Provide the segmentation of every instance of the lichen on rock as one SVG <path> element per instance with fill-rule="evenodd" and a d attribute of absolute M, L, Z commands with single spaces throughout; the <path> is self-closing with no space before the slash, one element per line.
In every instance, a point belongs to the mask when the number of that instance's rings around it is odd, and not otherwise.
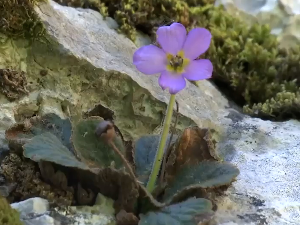
<path fill-rule="evenodd" d="M 26 88 L 27 82 L 26 78 L 25 73 L 24 71 L 17 71 L 9 69 L 0 69 L 0 93 L 4 94 L 8 99 L 12 101 L 17 99 L 29 93 Z"/>

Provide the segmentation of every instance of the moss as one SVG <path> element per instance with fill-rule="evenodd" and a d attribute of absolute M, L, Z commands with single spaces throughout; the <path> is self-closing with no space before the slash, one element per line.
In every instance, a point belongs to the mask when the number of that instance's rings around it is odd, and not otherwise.
<path fill-rule="evenodd" d="M 203 57 L 211 59 L 214 65 L 214 81 L 229 90 L 229 96 L 239 104 L 244 107 L 244 111 L 252 115 L 270 119 L 279 120 L 291 118 L 300 118 L 295 107 L 290 106 L 299 101 L 299 90 L 300 80 L 296 80 L 299 76 L 300 68 L 299 59 L 300 61 L 300 49 L 293 49 L 287 50 L 278 48 L 277 36 L 271 35 L 269 26 L 256 24 L 250 27 L 238 19 L 231 16 L 220 7 L 207 6 L 205 7 L 191 7 L 191 12 L 192 18 L 198 21 L 197 25 L 206 27 L 211 30 L 213 37 L 212 44 L 209 50 Z M 286 98 L 289 99 L 287 103 Z"/>
<path fill-rule="evenodd" d="M 279 118 L 283 120 L 290 118 L 300 118 L 300 91 L 299 91 L 295 93 L 286 91 L 282 91 L 282 92 L 277 93 L 275 97 L 267 100 L 265 103 L 262 103 L 254 104 L 251 109 L 249 106 L 244 106 L 244 111 L 249 114 L 255 116 L 268 119 L 269 119 L 271 115 L 273 118 Z"/>
<path fill-rule="evenodd" d="M 45 1 L 43 0 L 2 0 L 0 4 L 1 19 L 0 22 L 0 32 L 8 36 L 8 37 L 17 38 L 23 37 L 28 38 L 36 38 L 42 36 L 44 33 L 44 28 L 41 22 L 38 20 L 33 8 L 36 3 L 40 1 Z"/>
<path fill-rule="evenodd" d="M 23 225 L 23 224 L 20 220 L 20 215 L 18 211 L 12 208 L 5 198 L 4 199 L 1 195 L 0 197 L 0 224 L 3 225 Z"/>

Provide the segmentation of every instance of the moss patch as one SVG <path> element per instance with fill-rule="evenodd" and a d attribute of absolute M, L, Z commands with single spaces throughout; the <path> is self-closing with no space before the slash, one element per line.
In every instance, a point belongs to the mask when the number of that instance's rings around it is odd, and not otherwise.
<path fill-rule="evenodd" d="M 10 205 L 6 200 L 6 199 L 1 196 L 0 197 L 0 224 L 3 225 L 23 225 L 23 224 L 20 220 L 20 216 L 17 210 L 13 209 Z"/>
<path fill-rule="evenodd" d="M 17 38 L 23 37 L 28 38 L 35 38 L 43 35 L 44 29 L 42 23 L 38 21 L 35 12 L 32 10 L 35 4 L 40 1 L 46 1 L 44 0 L 2 0 L 0 4 L 1 19 L 0 20 L 0 32 L 10 37 Z"/>

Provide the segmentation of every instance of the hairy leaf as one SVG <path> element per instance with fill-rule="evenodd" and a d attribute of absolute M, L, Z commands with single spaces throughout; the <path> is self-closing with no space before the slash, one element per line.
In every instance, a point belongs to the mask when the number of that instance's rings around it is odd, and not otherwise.
<path fill-rule="evenodd" d="M 160 135 L 147 135 L 149 136 L 144 136 L 140 138 L 136 141 L 134 154 L 136 170 L 136 174 L 139 180 L 145 184 L 148 180 L 151 173 L 153 163 L 159 143 L 160 139 Z M 172 139 L 172 144 L 177 138 L 178 137 L 174 135 Z M 168 143 L 170 139 L 170 135 L 169 135 L 166 143 L 168 144 Z M 166 146 L 165 151 L 167 147 L 168 146 Z"/>
<path fill-rule="evenodd" d="M 109 145 L 95 134 L 96 128 L 97 126 L 103 119 L 99 117 L 91 117 L 84 120 L 79 121 L 74 127 L 72 138 L 73 143 L 76 153 L 82 160 L 94 165 L 101 167 L 107 167 L 113 165 L 117 168 L 123 167 L 123 163 L 121 159 L 114 151 L 110 145 Z M 118 135 L 114 139 L 114 143 L 119 150 L 124 154 L 125 150 L 122 140 Z"/>
<path fill-rule="evenodd" d="M 180 203 L 163 207 L 163 208 L 157 211 L 151 211 L 144 215 L 140 215 L 140 220 L 139 225 L 164 225 L 168 224 L 173 225 L 197 225 L 201 223 L 209 221 L 212 217 L 213 213 L 212 209 L 212 205 L 210 201 L 205 199 L 195 198 L 192 198 Z"/>
<path fill-rule="evenodd" d="M 216 156 L 215 148 L 212 136 L 212 131 L 205 129 L 201 129 L 198 127 L 190 127 L 185 129 L 173 148 L 168 159 L 166 167 L 166 179 L 168 183 L 173 178 L 181 169 L 187 165 L 195 165 L 202 161 L 207 160 L 213 160 L 213 161 L 217 159 L 217 154 Z"/>
<path fill-rule="evenodd" d="M 238 168 L 233 165 L 229 163 L 226 163 L 214 161 L 204 161 L 197 165 L 187 166 L 184 168 L 176 175 L 171 183 L 169 183 L 169 187 L 166 189 L 164 197 L 165 200 L 169 201 L 174 198 L 182 192 L 188 189 L 193 188 L 209 188 L 218 187 L 231 184 L 237 176 L 238 176 L 239 172 Z"/>
<path fill-rule="evenodd" d="M 31 118 L 21 123 L 17 123 L 6 131 L 6 138 L 9 142 L 11 148 L 19 150 L 26 143 L 33 137 L 44 133 L 49 132 L 55 135 L 67 148 L 73 152 L 73 149 L 70 140 L 72 129 L 71 123 L 69 119 L 62 119 L 58 116 L 54 114 L 48 114 L 41 117 L 37 116 Z"/>
<path fill-rule="evenodd" d="M 75 156 L 71 153 L 67 147 L 62 144 L 62 143 L 56 136 L 49 132 L 44 133 L 33 137 L 28 143 L 23 146 L 24 150 L 24 156 L 36 162 L 45 161 L 55 163 L 63 166 L 79 168 L 84 170 L 88 169 L 88 166 L 81 162 L 77 160 Z"/>
<path fill-rule="evenodd" d="M 139 192 L 138 213 L 142 213 L 142 214 L 146 213 L 150 211 L 156 211 L 165 206 L 166 204 L 158 202 L 153 196 L 151 193 L 149 193 L 147 189 L 142 185 L 140 185 Z"/>

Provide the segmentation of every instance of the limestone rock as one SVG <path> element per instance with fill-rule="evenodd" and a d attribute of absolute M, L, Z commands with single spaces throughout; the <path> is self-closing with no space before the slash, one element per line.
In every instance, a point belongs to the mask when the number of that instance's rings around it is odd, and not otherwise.
<path fill-rule="evenodd" d="M 11 204 L 11 206 L 17 210 L 21 213 L 21 219 L 25 225 L 55 225 L 59 224 L 64 225 L 115 225 L 113 204 L 113 200 L 107 198 L 100 194 L 97 197 L 96 202 L 94 206 L 70 207 L 66 209 L 57 209 L 49 208 L 49 203 L 47 200 L 40 198 L 33 198 L 20 202 Z"/>
<path fill-rule="evenodd" d="M 35 218 L 24 221 L 25 225 L 42 225 L 40 224 L 47 225 L 56 225 L 55 220 L 51 217 L 47 215 L 42 215 L 42 216 Z"/>
<path fill-rule="evenodd" d="M 217 217 L 219 222 L 234 222 L 239 225 L 262 224 L 274 225 L 278 224 L 283 225 L 293 225 L 300 224 L 300 198 L 299 191 L 300 183 L 299 179 L 300 173 L 300 155 L 299 148 L 300 122 L 293 120 L 286 122 L 278 123 L 245 117 L 245 118 L 230 125 L 227 131 L 226 139 L 219 147 L 226 161 L 230 161 L 238 166 L 240 173 L 235 183 L 229 189 L 226 196 L 219 199 Z"/>
<path fill-rule="evenodd" d="M 45 213 L 49 210 L 49 204 L 47 200 L 37 197 L 29 199 L 28 199 L 24 201 L 16 203 L 11 204 L 11 207 L 19 211 L 20 212 L 20 216 L 22 220 L 30 219 L 33 217 L 41 215 Z"/>

